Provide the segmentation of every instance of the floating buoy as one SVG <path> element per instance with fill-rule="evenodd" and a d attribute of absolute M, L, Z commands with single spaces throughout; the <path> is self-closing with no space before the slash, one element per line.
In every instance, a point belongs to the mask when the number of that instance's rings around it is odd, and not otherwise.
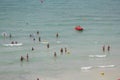
<path fill-rule="evenodd" d="M 80 31 L 84 30 L 83 29 L 80 25 L 78 26 L 77 27 L 76 25 L 75 30 Z"/>
<path fill-rule="evenodd" d="M 104 72 L 101 72 L 102 77 L 104 74 Z"/>

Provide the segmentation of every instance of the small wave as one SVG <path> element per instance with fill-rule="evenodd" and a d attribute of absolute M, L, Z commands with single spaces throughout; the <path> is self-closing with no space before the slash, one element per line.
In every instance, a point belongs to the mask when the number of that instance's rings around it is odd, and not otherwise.
<path fill-rule="evenodd" d="M 2 44 L 5 46 L 22 46 L 24 44 L 20 43 L 16 43 L 18 44 Z"/>
<path fill-rule="evenodd" d="M 89 55 L 89 57 L 91 57 L 102 58 L 106 57 L 106 55 Z"/>
<path fill-rule="evenodd" d="M 116 66 L 114 65 L 101 65 L 103 66 L 98 66 L 98 68 L 111 68 Z"/>
<path fill-rule="evenodd" d="M 45 40 L 46 41 L 42 41 L 41 43 L 46 44 L 50 43 L 49 42 Z"/>
<path fill-rule="evenodd" d="M 81 67 L 81 70 L 88 70 L 94 68 L 91 66 L 87 66 L 85 67 Z"/>

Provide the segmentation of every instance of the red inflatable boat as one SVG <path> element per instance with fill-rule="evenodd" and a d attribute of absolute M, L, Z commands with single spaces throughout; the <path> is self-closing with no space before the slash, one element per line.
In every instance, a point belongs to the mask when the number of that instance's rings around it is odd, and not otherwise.
<path fill-rule="evenodd" d="M 84 30 L 83 29 L 81 26 L 77 26 L 76 25 L 75 30 L 80 31 Z"/>

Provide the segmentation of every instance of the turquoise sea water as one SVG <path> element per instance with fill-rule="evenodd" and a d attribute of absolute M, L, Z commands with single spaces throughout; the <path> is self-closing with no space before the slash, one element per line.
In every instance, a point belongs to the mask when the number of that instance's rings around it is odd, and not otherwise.
<path fill-rule="evenodd" d="M 80 79 L 85 80 L 96 80 L 96 77 L 87 78 L 87 74 L 104 71 L 111 71 L 111 72 L 117 73 L 110 78 L 108 77 L 112 76 L 107 74 L 106 79 L 112 80 L 116 80 L 120 77 L 117 76 L 120 70 L 119 58 L 120 54 L 119 55 L 120 49 L 119 51 L 120 45 L 120 4 L 120 0 L 43 0 L 42 4 L 40 0 L 0 0 L 0 80 L 36 80 L 38 76 L 42 80 L 68 80 L 68 77 L 70 77 L 70 80 Z M 10 41 L 17 41 L 24 44 L 22 46 L 12 47 L 8 46 L 4 46 L 4 44 L 12 43 Z M 89 71 L 86 72 L 82 72 L 81 69 L 82 66 L 91 66 L 95 67 Z M 46 44 L 41 43 L 37 40 L 40 35 L 42 41 L 48 41 L 50 45 L 49 49 L 46 48 Z M 108 56 L 104 58 L 90 58 L 89 55 L 103 55 L 104 53 Z M 20 63 L 20 57 L 22 56 L 26 57 L 27 52 L 29 56 L 29 62 L 24 61 Z M 81 25 L 85 30 L 81 32 L 74 30 L 74 26 Z M 115 65 L 115 67 L 102 69 L 96 67 L 101 65 Z M 63 53 L 63 55 L 60 54 L 60 48 L 65 48 L 65 46 L 70 54 Z M 110 44 L 111 48 L 109 52 L 107 51 L 103 52 L 102 47 L 104 44 L 106 48 Z M 5 32 L 12 35 L 11 39 L 8 37 L 4 38 L 2 34 Z M 28 35 L 33 34 L 35 39 L 35 42 Z M 53 55 L 55 51 L 58 54 L 56 59 Z M 56 33 L 59 33 L 59 37 L 60 38 L 56 39 Z M 35 51 L 31 51 L 32 47 L 34 47 Z M 79 77 L 72 76 L 76 74 L 80 76 Z M 39 31 L 39 35 L 37 35 L 37 31 Z"/>

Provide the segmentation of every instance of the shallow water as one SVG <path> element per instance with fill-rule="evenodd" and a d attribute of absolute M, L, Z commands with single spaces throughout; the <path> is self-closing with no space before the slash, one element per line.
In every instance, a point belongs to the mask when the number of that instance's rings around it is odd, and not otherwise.
<path fill-rule="evenodd" d="M 109 80 L 115 80 L 119 79 L 119 74 L 120 68 L 119 60 L 120 53 L 119 55 L 120 31 L 120 17 L 119 12 L 120 14 L 120 10 L 119 0 L 107 0 L 103 1 L 99 0 L 91 0 L 93 1 L 85 0 L 64 0 L 56 1 L 46 0 L 41 3 L 40 0 L 10 0 L 12 1 L 6 0 L 0 0 L 0 34 L 1 32 L 0 39 L 0 79 L 5 80 L 35 80 L 38 76 L 42 80 L 73 80 L 77 79 L 88 80 L 94 80 L 98 79 Z M 12 47 L 2 45 L 11 43 L 11 41 L 16 41 L 23 44 L 22 46 Z M 29 62 L 25 61 L 21 62 L 20 60 L 20 56 L 26 57 L 27 52 L 29 55 Z M 74 26 L 80 25 L 85 29 L 81 32 L 74 30 Z M 70 54 L 63 53 L 63 55 L 60 54 L 60 48 L 65 48 L 65 46 Z M 89 57 L 89 55 L 103 55 L 106 54 L 107 56 L 103 58 L 98 58 L 94 57 L 94 58 Z M 41 41 L 44 42 L 48 41 L 51 46 L 47 50 L 46 43 L 42 43 L 37 40 L 40 35 Z M 102 49 L 103 44 L 106 48 L 109 44 L 111 47 L 109 53 L 107 50 L 103 53 Z M 115 67 L 109 68 L 96 68 L 96 66 L 102 66 L 111 65 L 115 65 Z M 95 67 L 89 70 L 81 71 L 81 67 L 86 67 L 91 66 Z M 4 32 L 12 35 L 11 40 L 8 36 L 4 38 L 2 34 Z M 28 36 L 31 34 L 35 37 L 35 42 L 33 41 L 33 37 L 31 38 Z M 105 75 L 101 77 L 100 72 L 105 72 Z M 59 37 L 60 38 L 56 39 L 56 33 L 59 33 Z M 57 55 L 56 59 L 53 55 L 56 51 Z M 31 51 L 32 47 L 34 47 L 35 51 Z M 39 35 L 38 36 L 37 31 L 40 31 Z"/>

